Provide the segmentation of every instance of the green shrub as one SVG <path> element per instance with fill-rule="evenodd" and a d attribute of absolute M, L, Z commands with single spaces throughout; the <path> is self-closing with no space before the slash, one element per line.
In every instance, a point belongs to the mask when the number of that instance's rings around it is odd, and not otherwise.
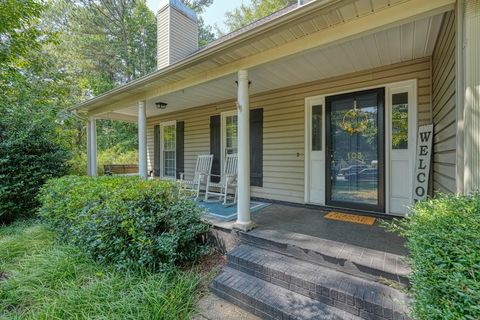
<path fill-rule="evenodd" d="M 48 181 L 40 192 L 41 207 L 39 213 L 57 232 L 61 239 L 81 247 L 92 257 L 102 262 L 112 263 L 119 269 L 146 269 L 155 271 L 170 265 L 195 261 L 199 256 L 206 253 L 208 248 L 204 241 L 204 236 L 210 227 L 201 220 L 201 211 L 192 200 L 188 199 L 177 183 L 154 180 L 148 181 L 142 180 L 137 177 L 101 177 L 97 178 L 69 176 Z"/>
<path fill-rule="evenodd" d="M 411 293 L 414 299 L 413 310 L 413 317 L 419 319 L 480 319 L 480 193 L 473 196 L 441 195 L 433 199 L 417 203 L 413 209 L 413 214 L 402 221 L 396 228 L 407 240 L 407 246 L 410 251 L 409 259 L 412 269 L 411 282 L 412 286 Z"/>
<path fill-rule="evenodd" d="M 0 119 L 0 224 L 9 223 L 18 217 L 25 217 L 33 215 L 38 206 L 36 196 L 39 189 L 47 179 L 60 176 L 66 173 L 68 169 L 67 164 L 69 154 L 66 149 L 56 138 L 56 129 L 50 120 L 30 118 L 14 114 Z"/>

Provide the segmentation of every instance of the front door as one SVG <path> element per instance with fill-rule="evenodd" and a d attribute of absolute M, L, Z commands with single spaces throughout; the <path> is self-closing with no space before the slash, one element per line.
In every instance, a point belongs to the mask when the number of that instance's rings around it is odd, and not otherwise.
<path fill-rule="evenodd" d="M 380 212 L 385 212 L 385 156 L 384 147 L 385 143 L 384 132 L 384 104 L 385 92 L 384 88 L 375 89 L 326 97 L 326 196 L 326 205 L 334 207 L 339 207 Z"/>

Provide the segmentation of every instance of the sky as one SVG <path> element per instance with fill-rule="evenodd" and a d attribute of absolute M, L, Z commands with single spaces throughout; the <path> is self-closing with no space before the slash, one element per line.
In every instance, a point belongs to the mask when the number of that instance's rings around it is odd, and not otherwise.
<path fill-rule="evenodd" d="M 225 31 L 224 18 L 226 12 L 238 7 L 243 3 L 249 3 L 249 0 L 214 0 L 212 5 L 205 10 L 203 17 L 207 25 L 213 25 L 217 24 L 220 28 Z M 147 0 L 147 4 L 150 9 L 156 14 L 159 8 L 161 0 Z"/>

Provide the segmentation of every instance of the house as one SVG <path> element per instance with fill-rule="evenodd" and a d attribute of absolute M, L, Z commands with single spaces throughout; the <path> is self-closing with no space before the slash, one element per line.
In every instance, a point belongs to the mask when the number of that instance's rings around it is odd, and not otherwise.
<path fill-rule="evenodd" d="M 429 192 L 470 193 L 480 187 L 480 25 L 480 0 L 330 0 L 302 1 L 216 40 L 201 49 L 197 47 L 197 19 L 195 14 L 178 0 L 164 0 L 158 15 L 158 70 L 77 105 L 74 110 L 88 118 L 88 173 L 96 176 L 96 145 L 95 118 L 139 122 L 139 175 L 145 178 L 151 173 L 159 178 L 176 178 L 181 171 L 192 177 L 197 154 L 214 154 L 212 173 L 219 174 L 225 154 L 238 152 L 238 216 L 235 227 L 247 231 L 253 226 L 249 205 L 251 197 L 304 205 L 359 211 L 382 216 L 403 216 L 414 200 L 415 163 L 418 127 L 433 124 L 433 142 Z"/>

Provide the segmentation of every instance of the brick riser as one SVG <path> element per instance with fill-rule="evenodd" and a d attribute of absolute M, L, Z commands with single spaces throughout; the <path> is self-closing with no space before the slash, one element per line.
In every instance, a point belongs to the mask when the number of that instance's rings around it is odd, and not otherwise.
<path fill-rule="evenodd" d="M 223 272 L 214 279 L 210 286 L 210 290 L 220 297 L 264 319 L 300 320 L 307 319 L 338 320 L 362 320 L 361 318 L 324 304 L 318 301 L 303 296 L 244 273 L 227 267 Z"/>
<path fill-rule="evenodd" d="M 272 252 L 248 246 L 242 245 L 228 253 L 228 266 L 239 271 L 266 281 L 304 296 L 345 311 L 353 315 L 366 319 L 409 319 L 407 315 L 407 307 L 408 299 L 403 293 L 386 286 L 337 271 L 298 260 Z"/>
<path fill-rule="evenodd" d="M 267 238 L 261 237 L 247 233 L 238 233 L 242 243 L 261 248 L 322 266 L 334 269 L 373 281 L 378 281 L 384 278 L 396 282 L 403 287 L 409 287 L 409 282 L 408 275 L 409 271 L 405 265 L 400 261 L 403 257 L 387 254 L 387 258 L 396 260 L 397 268 L 382 269 L 379 267 L 362 261 L 354 257 L 342 256 L 337 256 L 335 251 L 331 250 L 331 245 L 335 242 L 327 240 L 326 245 L 328 250 L 321 250 L 317 251 L 303 248 L 295 245 L 278 242 Z M 326 240 L 316 238 L 312 241 L 324 241 Z M 396 272 L 398 268 L 401 272 Z"/>

